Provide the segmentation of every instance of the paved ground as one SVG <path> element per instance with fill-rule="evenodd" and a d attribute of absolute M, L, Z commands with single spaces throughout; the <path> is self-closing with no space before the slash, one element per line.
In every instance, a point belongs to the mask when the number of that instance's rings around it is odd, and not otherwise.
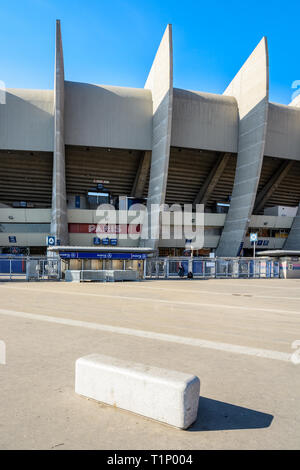
<path fill-rule="evenodd" d="M 296 365 L 291 362 L 292 342 L 300 339 L 300 280 L 276 280 L 204 280 L 149 281 L 141 283 L 103 284 L 0 282 L 0 339 L 6 342 L 6 365 L 0 365 L 0 449 L 6 449 L 286 449 L 300 449 L 300 364 Z M 198 420 L 189 430 L 183 431 L 74 395 L 74 363 L 77 358 L 93 352 L 109 355 L 155 366 L 193 373 L 199 376 L 201 384 Z"/>

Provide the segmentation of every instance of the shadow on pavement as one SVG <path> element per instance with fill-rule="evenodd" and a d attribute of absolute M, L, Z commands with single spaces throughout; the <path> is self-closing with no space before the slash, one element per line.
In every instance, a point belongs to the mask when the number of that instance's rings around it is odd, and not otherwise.
<path fill-rule="evenodd" d="M 236 430 L 262 428 L 269 427 L 273 419 L 272 415 L 260 412 L 246 408 L 215 400 L 204 397 L 200 397 L 198 410 L 197 421 L 187 430 L 191 432 L 200 431 Z"/>

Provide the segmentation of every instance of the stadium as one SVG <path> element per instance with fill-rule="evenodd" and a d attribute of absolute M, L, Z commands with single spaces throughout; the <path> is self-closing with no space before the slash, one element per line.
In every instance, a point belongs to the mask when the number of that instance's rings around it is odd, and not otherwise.
<path fill-rule="evenodd" d="M 0 109 L 0 250 L 2 254 L 17 253 L 45 255 L 50 234 L 59 244 L 65 246 L 92 247 L 103 242 L 97 235 L 97 206 L 101 203 L 111 203 L 118 213 L 129 210 L 133 203 L 165 204 L 166 210 L 174 205 L 204 205 L 204 247 L 194 251 L 194 256 L 208 256 L 211 252 L 220 257 L 249 256 L 252 252 L 249 233 L 258 233 L 257 250 L 300 249 L 299 203 L 300 199 L 300 102 L 299 95 L 288 105 L 269 102 L 269 65 L 267 39 L 263 38 L 221 95 L 173 88 L 173 53 L 171 24 L 166 28 L 143 89 L 99 85 L 66 81 L 64 77 L 64 63 L 60 21 L 56 20 L 56 31 L 54 73 L 55 79 L 54 90 L 2 89 Z M 123 239 L 118 235 L 128 229 L 120 223 L 102 229 L 107 243 L 123 247 L 145 246 L 157 251 L 160 256 L 182 256 L 186 251 L 187 239 L 156 239 L 142 244 L 141 240 Z"/>

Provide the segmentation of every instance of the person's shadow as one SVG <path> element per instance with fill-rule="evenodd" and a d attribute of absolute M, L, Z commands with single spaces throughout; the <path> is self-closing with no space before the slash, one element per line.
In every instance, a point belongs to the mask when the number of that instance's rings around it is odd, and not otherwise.
<path fill-rule="evenodd" d="M 242 407 L 204 397 L 200 397 L 199 402 L 197 420 L 188 430 L 192 432 L 207 431 L 230 430 L 264 428 L 269 427 L 273 419 L 272 415 Z"/>

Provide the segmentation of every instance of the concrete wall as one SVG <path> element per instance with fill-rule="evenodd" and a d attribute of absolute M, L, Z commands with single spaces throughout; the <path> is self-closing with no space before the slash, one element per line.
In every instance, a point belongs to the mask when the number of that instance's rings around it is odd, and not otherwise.
<path fill-rule="evenodd" d="M 32 233 L 19 233 L 11 232 L 13 233 L 5 232 L 7 233 L 0 232 L 0 246 L 9 247 L 17 246 L 21 247 L 46 246 L 46 240 L 49 233 L 32 232 Z M 16 243 L 9 243 L 9 236 L 16 236 Z"/>
<path fill-rule="evenodd" d="M 278 249 L 282 249 L 285 243 L 286 238 L 268 237 L 258 237 L 259 242 L 261 240 L 268 244 L 266 245 L 256 246 L 256 253 L 259 249 L 261 251 Z M 253 249 L 253 245 L 251 244 L 250 237 L 246 237 L 245 239 L 243 248 Z"/>
<path fill-rule="evenodd" d="M 50 223 L 51 217 L 51 209 L 24 209 L 4 208 L 0 208 L 0 223 L 43 223 Z"/>
<path fill-rule="evenodd" d="M 26 209 L 0 208 L 0 223 L 20 223 L 40 223 L 38 224 L 50 223 L 51 217 L 51 209 Z M 294 218 L 286 216 L 253 215 L 252 215 L 250 220 L 249 227 L 276 228 L 291 228 Z M 99 220 L 96 210 L 72 209 L 67 210 L 68 223 L 85 223 L 96 224 Z M 207 227 L 223 227 L 225 222 L 226 214 L 204 213 L 204 225 Z M 133 220 L 137 215 L 129 215 L 128 218 L 129 222 Z M 123 211 L 116 211 L 117 221 L 118 223 L 118 216 Z"/>
<path fill-rule="evenodd" d="M 294 218 L 295 217 L 283 216 L 278 216 L 258 215 L 252 215 L 251 219 L 250 220 L 249 227 L 257 228 L 274 229 L 287 229 L 291 228 Z"/>
<path fill-rule="evenodd" d="M 144 150 L 150 150 L 152 145 L 152 96 L 149 90 L 85 84 L 65 81 L 65 144 Z M 237 153 L 238 113 L 236 100 L 232 97 L 179 89 L 175 88 L 173 94 L 173 105 L 171 145 L 184 148 L 196 148 Z M 6 104 L 0 105 L 0 148 L 10 150 L 53 151 L 54 115 L 53 111 L 54 99 L 52 90 L 6 89 Z M 297 99 L 300 104 L 300 98 L 298 97 L 288 106 L 269 102 L 268 122 L 265 149 L 265 155 L 273 157 L 300 160 L 300 135 L 298 131 L 300 124 L 300 109 L 297 105 Z"/>
<path fill-rule="evenodd" d="M 53 119 L 53 90 L 38 90 L 6 89 L 6 104 L 0 104 L 0 148 L 5 149 L 38 151 L 53 151 L 53 130 L 54 126 Z"/>
<path fill-rule="evenodd" d="M 300 201 L 299 204 L 296 216 L 293 221 L 291 229 L 287 239 L 284 245 L 284 249 L 291 250 L 300 250 Z M 296 110 L 300 112 L 300 95 L 297 95 L 294 99 L 289 106 L 294 113 Z M 299 136 L 300 123 L 298 122 L 297 130 Z M 300 152 L 300 142 L 298 142 L 298 152 Z"/>
<path fill-rule="evenodd" d="M 152 152 L 148 198 L 148 210 L 150 214 L 152 204 L 156 204 L 160 205 L 164 203 L 165 199 L 168 172 L 171 137 L 172 111 L 173 97 L 173 58 L 172 35 L 172 26 L 168 25 L 163 36 L 148 77 L 145 85 L 145 89 L 151 90 L 153 103 L 152 134 Z M 153 238 L 145 241 L 145 245 L 153 248 L 157 248 L 159 235 L 159 213 L 152 211 L 151 216 L 152 234 Z"/>
<path fill-rule="evenodd" d="M 265 149 L 265 155 L 268 156 L 296 160 L 300 160 L 300 108 L 272 103 L 269 103 L 268 118 L 267 133 Z"/>
<path fill-rule="evenodd" d="M 171 145 L 186 148 L 204 149 L 236 153 L 237 151 L 238 129 L 238 110 L 237 103 L 234 97 L 190 91 L 174 88 Z"/>
<path fill-rule="evenodd" d="M 74 145 L 143 150 L 150 150 L 152 145 L 152 100 L 151 91 L 142 89 L 95 85 L 65 81 L 65 142 L 70 145 Z"/>
<path fill-rule="evenodd" d="M 223 94 L 234 96 L 238 102 L 239 118 L 238 153 L 235 179 L 229 211 L 227 215 L 224 228 L 217 251 L 217 256 L 237 256 L 245 235 L 252 213 L 257 191 L 263 159 L 267 127 L 269 84 L 269 75 L 267 41 L 263 38 Z"/>
<path fill-rule="evenodd" d="M 44 230 L 46 224 L 49 225 L 51 218 L 51 209 L 24 209 L 2 208 L 0 211 L 0 246 L 46 246 L 46 239 L 49 234 L 47 230 Z M 216 248 L 219 242 L 220 237 L 218 233 L 224 225 L 225 221 L 225 214 L 210 214 L 204 214 L 204 224 L 205 228 L 204 237 L 204 248 Z M 260 228 L 286 229 L 291 227 L 294 218 L 284 216 L 280 217 L 272 216 L 252 216 L 249 227 Z M 69 209 L 67 212 L 68 223 L 76 223 L 97 224 L 99 218 L 95 210 Z M 69 233 L 69 240 L 71 245 L 86 246 L 93 246 L 93 238 L 98 235 L 94 232 L 90 233 Z M 182 239 L 158 240 L 158 247 L 178 247 L 182 248 L 186 245 L 184 233 Z M 269 241 L 267 248 L 282 248 L 286 239 L 278 238 L 263 239 Z M 118 246 L 138 246 L 140 240 L 128 239 L 119 239 Z M 137 214 L 129 214 L 128 221 L 133 223 Z M 244 247 L 251 247 L 250 239 L 246 237 Z M 171 234 L 174 233 L 174 221 L 171 213 Z M 16 236 L 16 243 L 9 243 L 9 236 Z M 120 213 L 123 211 L 117 211 L 116 216 L 116 222 L 119 222 L 118 216 L 125 216 Z M 18 224 L 17 230 L 14 226 Z"/>

